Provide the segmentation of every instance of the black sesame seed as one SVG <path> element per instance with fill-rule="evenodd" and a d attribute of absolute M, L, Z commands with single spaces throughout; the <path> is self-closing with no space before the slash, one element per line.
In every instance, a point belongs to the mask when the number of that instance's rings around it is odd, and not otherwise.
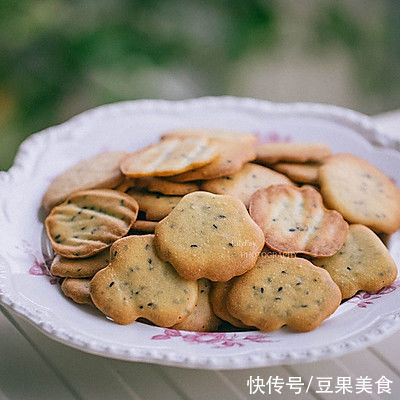
<path fill-rule="evenodd" d="M 350 271 L 352 268 L 348 266 L 347 269 L 348 270 Z"/>
<path fill-rule="evenodd" d="M 145 247 L 146 250 L 148 250 L 150 246 L 149 244 L 146 244 Z"/>
<path fill-rule="evenodd" d="M 268 282 L 272 282 L 272 278 L 268 277 L 267 280 Z"/>
<path fill-rule="evenodd" d="M 109 286 L 110 287 L 112 287 L 113 286 L 115 282 L 114 281 L 110 283 Z"/>
<path fill-rule="evenodd" d="M 218 228 L 214 223 L 213 226 L 215 229 L 219 229 Z"/>
<path fill-rule="evenodd" d="M 143 305 L 140 305 L 139 308 L 142 309 L 143 309 Z"/>
<path fill-rule="evenodd" d="M 70 204 L 71 202 L 71 200 L 69 200 L 68 199 L 67 204 Z"/>
<path fill-rule="evenodd" d="M 283 287 L 279 287 L 278 290 L 278 292 L 282 291 Z"/>
<path fill-rule="evenodd" d="M 289 231 L 292 232 L 296 231 L 296 229 L 294 228 L 290 228 Z"/>
<path fill-rule="evenodd" d="M 124 205 L 124 201 L 123 198 L 120 202 L 120 205 L 123 206 Z"/>
<path fill-rule="evenodd" d="M 84 230 L 88 227 L 86 226 L 82 227 L 81 226 L 81 230 Z"/>
<path fill-rule="evenodd" d="M 152 259 L 150 257 L 148 260 L 149 265 L 150 264 L 152 264 Z"/>
<path fill-rule="evenodd" d="M 313 282 L 317 282 L 317 278 L 316 280 L 314 277 Z"/>
<path fill-rule="evenodd" d="M 89 219 L 94 219 L 94 215 L 93 215 L 89 217 L 91 218 Z"/>
<path fill-rule="evenodd" d="M 228 244 L 230 247 L 234 247 L 233 243 L 229 242 Z"/>
<path fill-rule="evenodd" d="M 223 219 L 227 217 L 224 215 L 218 215 L 218 219 L 219 218 Z"/>
<path fill-rule="evenodd" d="M 62 236 L 59 234 L 58 234 L 54 237 L 54 239 L 58 239 Z"/>
<path fill-rule="evenodd" d="M 302 284 L 300 283 L 302 282 L 297 282 L 296 284 L 297 286 Z"/>
<path fill-rule="evenodd" d="M 151 302 L 146 305 L 150 307 L 154 305 L 152 302 Z"/>
<path fill-rule="evenodd" d="M 301 305 L 302 308 L 307 308 L 309 306 L 307 305 Z"/>
<path fill-rule="evenodd" d="M 203 288 L 200 292 L 200 293 L 204 293 L 205 291 Z"/>
<path fill-rule="evenodd" d="M 118 253 L 117 250 L 115 250 L 113 254 L 114 258 Z"/>
<path fill-rule="evenodd" d="M 189 247 L 193 248 L 197 248 L 198 246 L 195 244 L 193 244 Z"/>
<path fill-rule="evenodd" d="M 284 270 L 281 271 L 282 274 L 286 274 L 286 271 Z"/>
<path fill-rule="evenodd" d="M 261 287 L 260 290 L 261 293 L 264 293 L 264 288 Z"/>
<path fill-rule="evenodd" d="M 281 300 L 281 298 L 279 297 L 275 297 L 276 302 L 277 300 Z"/>

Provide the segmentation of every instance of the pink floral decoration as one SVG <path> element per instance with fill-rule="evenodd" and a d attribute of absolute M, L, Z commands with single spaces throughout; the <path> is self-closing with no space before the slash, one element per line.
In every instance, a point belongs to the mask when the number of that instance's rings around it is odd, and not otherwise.
<path fill-rule="evenodd" d="M 164 333 L 152 336 L 152 340 L 162 340 L 179 339 L 187 343 L 196 344 L 202 344 L 213 345 L 212 348 L 223 348 L 236 346 L 241 347 L 245 345 L 246 341 L 249 342 L 263 343 L 274 342 L 264 334 L 250 334 L 243 337 L 233 333 L 234 334 L 223 332 L 188 332 L 170 329 L 164 329 Z"/>
<path fill-rule="evenodd" d="M 271 132 L 265 133 L 255 132 L 258 138 L 259 143 L 266 143 L 291 142 L 292 139 L 290 135 L 283 135 L 276 132 Z"/>

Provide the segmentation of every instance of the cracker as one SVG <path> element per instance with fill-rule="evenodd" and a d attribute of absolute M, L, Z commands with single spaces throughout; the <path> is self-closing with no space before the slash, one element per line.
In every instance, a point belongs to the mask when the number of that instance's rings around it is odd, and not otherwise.
<path fill-rule="evenodd" d="M 90 279 L 80 278 L 67 278 L 62 281 L 61 287 L 62 292 L 63 290 L 64 295 L 70 298 L 75 302 L 79 304 L 84 304 L 93 305 L 90 295 Z"/>
<path fill-rule="evenodd" d="M 182 198 L 182 196 L 168 196 L 160 194 L 150 193 L 144 191 L 140 191 L 133 188 L 127 191 L 127 195 L 131 196 L 133 198 L 138 202 L 140 211 L 144 212 L 147 220 L 158 221 L 162 219 L 168 215 L 174 208 L 179 202 Z"/>
<path fill-rule="evenodd" d="M 198 298 L 198 285 L 196 281 L 187 281 L 179 276 L 170 264 L 159 259 L 154 248 L 154 235 L 146 235 L 142 236 L 129 236 L 115 242 L 111 248 L 111 254 L 112 258 L 109 266 L 97 273 L 91 282 L 91 296 L 95 306 L 118 324 L 128 324 L 141 317 L 146 319 L 159 326 L 170 327 L 182 321 L 192 313 Z"/>
<path fill-rule="evenodd" d="M 332 154 L 331 151 L 327 145 L 320 143 L 266 143 L 258 145 L 257 149 L 257 154 L 256 161 L 269 165 L 277 163 L 281 161 L 290 162 L 295 162 L 299 163 L 320 161 Z"/>
<path fill-rule="evenodd" d="M 341 294 L 339 288 L 334 282 L 326 271 L 321 268 L 316 267 L 306 259 L 276 255 L 266 255 L 259 258 L 255 267 L 244 275 L 236 278 L 228 295 L 227 308 L 232 315 L 250 326 L 254 326 L 263 331 L 274 331 L 285 325 L 300 332 L 311 331 L 317 327 L 339 307 L 341 300 Z"/>
<path fill-rule="evenodd" d="M 132 177 L 159 176 L 164 176 L 175 175 L 210 163 L 217 155 L 216 149 L 211 143 L 209 139 L 201 137 L 187 137 L 183 138 L 171 138 L 149 146 L 130 155 L 123 159 L 120 166 L 122 172 L 126 175 Z"/>
<path fill-rule="evenodd" d="M 249 163 L 244 165 L 242 169 L 234 174 L 206 181 L 202 184 L 201 189 L 207 191 L 217 194 L 228 194 L 241 200 L 247 208 L 249 205 L 250 198 L 254 192 L 261 188 L 267 187 L 274 184 L 291 184 L 291 181 L 287 177 L 268 168 L 255 164 Z"/>
<path fill-rule="evenodd" d="M 381 171 L 365 160 L 349 154 L 336 154 L 325 161 L 319 172 L 319 178 L 322 195 L 327 206 L 340 212 L 349 222 L 366 225 L 375 231 L 390 234 L 400 229 L 400 191 L 392 181 Z"/>
<path fill-rule="evenodd" d="M 119 167 L 121 161 L 128 153 L 117 150 L 116 152 L 110 152 L 102 153 L 78 163 L 54 179 L 44 195 L 42 201 L 42 205 L 47 211 L 61 203 L 71 194 L 76 191 L 101 188 L 110 189 L 120 185 L 124 178 Z"/>
<path fill-rule="evenodd" d="M 218 129 L 179 129 L 175 130 L 172 130 L 165 133 L 160 137 L 164 140 L 173 137 L 201 136 L 211 138 L 220 138 L 232 140 L 242 140 L 242 139 L 251 141 L 255 143 L 258 140 L 255 134 L 240 132 Z"/>
<path fill-rule="evenodd" d="M 246 137 L 238 139 L 228 139 L 223 137 L 211 139 L 212 143 L 217 147 L 218 157 L 209 164 L 201 168 L 171 177 L 169 179 L 176 182 L 183 182 L 200 180 L 211 179 L 233 174 L 241 169 L 244 164 L 255 159 L 255 146 L 253 140 Z"/>
<path fill-rule="evenodd" d="M 85 258 L 93 255 L 110 246 L 113 242 L 127 234 L 137 216 L 139 206 L 132 197 L 117 191 L 106 189 L 97 189 L 77 192 L 69 196 L 64 203 L 54 208 L 46 219 L 45 224 L 48 236 L 56 253 L 67 258 Z"/>
<path fill-rule="evenodd" d="M 214 312 L 217 316 L 223 320 L 228 322 L 232 325 L 239 328 L 244 328 L 248 327 L 238 319 L 232 316 L 227 309 L 226 304 L 228 294 L 232 286 L 234 279 L 224 282 L 214 282 L 212 290 L 210 295 L 210 299 Z"/>
<path fill-rule="evenodd" d="M 360 290 L 371 291 L 377 291 L 391 284 L 396 278 L 398 271 L 396 266 L 388 250 L 376 234 L 365 226 L 356 224 L 357 225 L 350 225 L 349 232 L 347 239 L 342 248 L 336 254 L 331 257 L 320 259 L 314 259 L 312 262 L 316 265 L 325 269 L 339 287 L 343 298 L 350 298 Z"/>
<path fill-rule="evenodd" d="M 245 207 L 241 201 L 230 196 L 217 195 L 206 192 L 195 192 L 185 196 L 168 216 L 159 222 L 155 230 L 156 244 L 160 258 L 171 263 L 182 277 L 190 280 L 204 278 L 214 281 L 226 281 L 251 269 L 254 265 L 263 246 L 263 235 L 261 230 L 250 217 Z"/>
<path fill-rule="evenodd" d="M 198 299 L 195 308 L 191 314 L 181 322 L 173 326 L 174 329 L 190 331 L 204 332 L 209 331 L 216 331 L 221 321 L 215 314 L 211 305 L 209 295 L 211 287 L 211 283 L 206 279 L 200 279 L 198 282 Z"/>
<path fill-rule="evenodd" d="M 132 226 L 132 230 L 147 233 L 154 233 L 155 227 L 157 226 L 157 222 L 153 221 L 141 220 L 136 220 L 134 224 Z"/>
<path fill-rule="evenodd" d="M 331 256 L 336 253 L 342 246 L 346 239 L 348 229 L 348 225 L 337 211 L 327 210 L 323 205 L 321 195 L 313 188 L 307 185 L 300 188 L 289 185 L 274 185 L 264 189 L 260 189 L 250 198 L 250 215 L 261 228 L 264 233 L 267 246 L 280 253 L 301 253 L 319 257 Z"/>
<path fill-rule="evenodd" d="M 275 170 L 284 174 L 294 181 L 300 183 L 318 184 L 318 173 L 320 165 L 315 163 L 301 164 L 282 162 L 283 163 L 278 163 L 272 166 Z"/>
<path fill-rule="evenodd" d="M 200 185 L 196 182 L 186 182 L 182 183 L 170 181 L 164 178 L 154 177 L 149 177 L 145 178 L 138 178 L 135 183 L 135 188 L 143 190 L 145 189 L 151 192 L 156 192 L 161 193 L 165 195 L 185 195 L 191 193 L 200 189 Z"/>
<path fill-rule="evenodd" d="M 93 277 L 95 274 L 97 272 L 108 265 L 110 256 L 109 249 L 106 249 L 89 258 L 77 259 L 65 258 L 57 254 L 52 263 L 50 268 L 51 274 L 56 276 L 70 278 L 82 278 Z"/>

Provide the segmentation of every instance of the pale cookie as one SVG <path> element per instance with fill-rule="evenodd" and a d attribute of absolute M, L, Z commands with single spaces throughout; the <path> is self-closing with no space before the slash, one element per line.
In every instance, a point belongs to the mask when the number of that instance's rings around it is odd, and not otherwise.
<path fill-rule="evenodd" d="M 82 279 L 76 278 L 67 278 L 62 281 L 61 287 L 62 292 L 63 290 L 64 295 L 70 298 L 75 302 L 79 304 L 86 304 L 93 305 L 90 295 L 90 279 L 80 278 Z"/>
<path fill-rule="evenodd" d="M 224 282 L 214 282 L 213 287 L 211 291 L 210 298 L 214 313 L 223 320 L 228 322 L 232 325 L 239 328 L 244 328 L 248 327 L 238 319 L 232 316 L 227 309 L 226 304 L 228 294 L 232 286 L 234 279 Z"/>
<path fill-rule="evenodd" d="M 157 222 L 153 221 L 141 220 L 136 220 L 134 224 L 132 226 L 132 230 L 147 233 L 154 233 L 155 227 L 157 226 Z"/>
<path fill-rule="evenodd" d="M 274 331 L 286 325 L 297 331 L 304 332 L 311 331 L 317 327 L 339 307 L 341 300 L 340 289 L 325 270 L 316 267 L 306 259 L 276 255 L 261 256 L 253 269 L 242 276 L 235 278 L 227 300 L 227 309 L 235 317 L 239 319 L 249 326 L 254 326 L 263 331 Z"/>
<path fill-rule="evenodd" d="M 211 286 L 211 282 L 206 279 L 200 279 L 198 282 L 198 299 L 195 308 L 191 314 L 181 322 L 173 326 L 173 329 L 202 332 L 211 332 L 216 330 L 220 324 L 220 319 L 215 314 L 212 308 L 209 297 Z"/>
<path fill-rule="evenodd" d="M 272 166 L 275 170 L 284 174 L 294 181 L 300 183 L 318 184 L 318 173 L 320 165 L 315 163 L 303 164 L 290 163 L 282 162 L 283 163 L 278 163 Z"/>
<path fill-rule="evenodd" d="M 161 193 L 165 195 L 185 195 L 191 193 L 200 189 L 200 185 L 195 182 L 186 182 L 182 183 L 170 181 L 164 178 L 154 177 L 149 177 L 145 178 L 137 178 L 135 184 L 135 188 L 140 189 L 145 189 L 151 192 L 156 192 Z"/>
<path fill-rule="evenodd" d="M 332 257 L 321 259 L 316 259 L 312 261 L 316 265 L 325 269 L 339 287 L 343 298 L 350 298 L 360 290 L 371 291 L 377 291 L 386 286 L 390 285 L 396 278 L 398 271 L 396 266 L 388 250 L 376 234 L 368 228 L 362 225 L 350 225 L 348 236 L 346 241 L 341 249 Z"/>
<path fill-rule="evenodd" d="M 348 222 L 363 224 L 378 232 L 390 234 L 400 229 L 400 191 L 392 181 L 382 172 L 374 166 L 361 158 L 348 154 L 336 154 L 325 161 L 319 172 L 319 178 L 322 195 L 327 206 L 340 212 Z"/>
<path fill-rule="evenodd" d="M 74 278 L 83 278 L 92 277 L 101 269 L 107 266 L 109 262 L 110 253 L 108 248 L 104 250 L 91 257 L 82 259 L 77 259 L 65 258 L 57 254 L 52 263 L 50 268 L 51 274 L 57 276 L 61 277 Z"/>
<path fill-rule="evenodd" d="M 226 281 L 251 269 L 255 263 L 264 243 L 262 231 L 250 217 L 245 207 L 241 201 L 230 196 L 217 195 L 206 192 L 195 192 L 185 196 L 168 216 L 159 222 L 155 230 L 157 248 L 160 258 L 171 263 L 182 277 L 190 280 L 194 279 L 207 278 L 213 281 Z"/>
<path fill-rule="evenodd" d="M 254 192 L 261 188 L 267 187 L 274 184 L 290 184 L 292 183 L 287 177 L 268 168 L 255 164 L 249 163 L 244 165 L 242 169 L 234 174 L 206 181 L 202 184 L 201 189 L 207 191 L 218 194 L 228 194 L 241 200 L 247 208 L 249 205 L 250 198 Z"/>
<path fill-rule="evenodd" d="M 182 196 L 168 196 L 160 194 L 152 193 L 141 191 L 134 189 L 129 189 L 126 193 L 137 201 L 139 205 L 139 209 L 145 213 L 147 220 L 158 221 L 162 219 L 168 215 L 174 208 L 179 202 L 182 198 Z"/>
<path fill-rule="evenodd" d="M 173 137 L 199 136 L 211 138 L 220 138 L 238 140 L 244 139 L 249 140 L 253 142 L 257 142 L 257 135 L 253 134 L 233 131 L 217 129 L 177 129 L 164 133 L 161 138 L 166 139 Z"/>
<path fill-rule="evenodd" d="M 111 246 L 111 253 L 112 259 L 109 266 L 97 273 L 91 282 L 91 296 L 96 307 L 119 324 L 128 324 L 141 317 L 146 319 L 159 326 L 170 327 L 182 321 L 192 313 L 198 298 L 198 286 L 197 281 L 187 281 L 178 275 L 172 265 L 159 259 L 154 248 L 154 235 L 146 235 L 142 236 L 129 236 L 118 241 Z"/>
<path fill-rule="evenodd" d="M 72 193 L 76 191 L 83 190 L 104 188 L 106 189 L 115 187 L 122 183 L 124 177 L 120 170 L 119 166 L 121 161 L 128 153 L 117 150 L 116 152 L 110 152 L 102 153 L 78 163 L 54 179 L 47 190 L 42 200 L 43 207 L 48 210 L 61 203 Z"/>
<path fill-rule="evenodd" d="M 327 145 L 320 143 L 264 143 L 257 146 L 257 156 L 256 161 L 269 165 L 277 163 L 281 161 L 302 163 L 303 162 L 318 161 L 322 160 L 331 154 L 331 150 Z"/>
<path fill-rule="evenodd" d="M 126 235 L 136 219 L 138 211 L 138 204 L 132 197 L 117 191 L 106 189 L 75 192 L 64 203 L 52 209 L 50 214 L 45 221 L 46 229 L 54 250 L 59 255 L 70 258 L 85 258 L 93 255 L 108 247 L 116 240 Z"/>
<path fill-rule="evenodd" d="M 244 164 L 255 159 L 255 146 L 254 141 L 246 137 L 238 139 L 232 139 L 222 138 L 217 138 L 211 139 L 213 144 L 217 147 L 218 157 L 209 164 L 201 168 L 183 173 L 169 178 L 176 182 L 183 182 L 201 180 L 217 178 L 223 176 L 230 175 L 240 170 Z"/>
<path fill-rule="evenodd" d="M 307 185 L 300 188 L 289 185 L 274 185 L 264 189 L 260 189 L 250 198 L 250 215 L 261 228 L 264 233 L 267 246 L 280 253 L 301 253 L 319 257 L 331 256 L 341 248 L 346 239 L 348 229 L 348 225 L 337 211 L 328 210 L 323 206 L 321 195 L 313 188 Z"/>
<path fill-rule="evenodd" d="M 187 137 L 183 138 L 173 138 L 156 143 L 127 156 L 122 161 L 120 167 L 122 172 L 126 175 L 132 177 L 159 176 L 164 176 L 175 175 L 210 163 L 218 155 L 215 147 L 213 146 L 208 138 L 200 137 Z"/>

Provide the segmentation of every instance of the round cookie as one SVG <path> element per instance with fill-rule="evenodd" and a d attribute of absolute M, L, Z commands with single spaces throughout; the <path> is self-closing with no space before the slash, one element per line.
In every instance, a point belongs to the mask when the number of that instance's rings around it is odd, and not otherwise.
<path fill-rule="evenodd" d="M 171 263 L 182 277 L 192 280 L 203 278 L 207 278 L 213 281 L 226 281 L 249 270 L 253 267 L 262 248 L 264 241 L 262 231 L 250 217 L 245 207 L 241 201 L 230 196 L 212 194 L 207 192 L 194 192 L 183 197 L 182 199 L 166 218 L 159 222 L 155 230 L 157 250 L 160 258 Z"/>
<path fill-rule="evenodd" d="M 258 190 L 250 199 L 250 215 L 261 228 L 265 236 L 265 242 L 268 247 L 280 253 L 301 253 L 317 257 L 326 257 L 335 254 L 342 246 L 346 239 L 348 229 L 348 225 L 337 211 L 327 210 L 323 205 L 321 196 L 318 191 L 309 186 L 297 187 L 289 185 L 273 185 L 267 188 Z"/>
<path fill-rule="evenodd" d="M 93 305 L 90 295 L 90 279 L 80 278 L 82 279 L 74 278 L 67 278 L 63 280 L 61 285 L 61 289 L 66 297 L 70 298 L 75 302 L 79 304 L 84 304 Z"/>
<path fill-rule="evenodd" d="M 344 299 L 349 298 L 356 294 L 359 290 L 372 291 L 377 291 L 390 284 L 396 279 L 398 272 L 396 265 L 391 256 L 388 250 L 376 234 L 368 228 L 362 225 L 350 225 L 347 239 L 342 248 L 336 254 L 331 257 L 320 259 L 314 259 L 312 262 L 316 265 L 325 269 L 339 287 Z"/>
<path fill-rule="evenodd" d="M 124 177 L 120 170 L 119 166 L 121 161 L 128 154 L 125 152 L 118 151 L 102 153 L 82 161 L 67 170 L 53 180 L 43 197 L 42 202 L 43 207 L 48 210 L 61 203 L 72 193 L 80 190 L 97 189 L 101 188 L 110 189 L 116 187 L 123 181 Z"/>
<path fill-rule="evenodd" d="M 253 141 L 254 143 L 257 142 L 257 137 L 255 134 L 240 132 L 218 129 L 179 129 L 175 130 L 169 131 L 160 136 L 163 140 L 173 137 L 200 136 L 211 138 L 220 138 L 232 140 L 237 140 L 243 139 Z"/>
<path fill-rule="evenodd" d="M 170 327 L 182 321 L 192 313 L 198 298 L 198 286 L 197 281 L 188 281 L 179 276 L 170 264 L 161 260 L 156 254 L 154 246 L 154 235 L 148 235 L 138 236 L 134 235 L 118 240 L 111 248 L 111 261 L 109 265 L 95 275 L 90 284 L 91 296 L 93 302 L 99 310 L 119 324 L 129 324 L 140 317 L 144 318 L 161 327 Z"/>
<path fill-rule="evenodd" d="M 267 187 L 274 184 L 290 184 L 292 183 L 287 177 L 268 168 L 256 164 L 246 163 L 241 170 L 232 175 L 222 177 L 206 181 L 201 185 L 201 189 L 207 191 L 217 194 L 225 194 L 230 195 L 239 199 L 248 207 L 249 205 L 250 198 L 254 192 L 261 188 Z"/>
<path fill-rule="evenodd" d="M 149 146 L 125 157 L 120 164 L 121 171 L 126 175 L 130 177 L 163 176 L 175 175 L 210 163 L 218 155 L 215 147 L 213 146 L 208 138 L 200 137 L 187 137 L 183 138 L 170 138 Z"/>
<path fill-rule="evenodd" d="M 95 274 L 97 272 L 108 265 L 110 256 L 109 250 L 108 248 L 89 258 L 82 258 L 76 259 L 66 258 L 59 255 L 56 255 L 51 265 L 50 270 L 51 274 L 57 276 L 61 277 L 74 278 L 84 278 L 93 277 Z"/>
<path fill-rule="evenodd" d="M 284 174 L 294 181 L 299 183 L 318 184 L 318 173 L 320 165 L 318 164 L 301 164 L 291 163 L 281 162 L 283 163 L 278 163 L 272 166 L 275 170 Z"/>
<path fill-rule="evenodd" d="M 255 267 L 244 275 L 235 278 L 227 300 L 227 309 L 233 316 L 239 319 L 249 326 L 254 326 L 263 331 L 274 331 L 285 325 L 300 332 L 311 331 L 317 327 L 339 307 L 341 300 L 340 290 L 325 270 L 314 266 L 311 262 L 303 258 L 287 257 L 280 255 L 267 255 L 259 258 Z"/>
<path fill-rule="evenodd" d="M 211 283 L 206 279 L 200 279 L 198 282 L 198 299 L 195 308 L 191 314 L 181 322 L 173 326 L 173 329 L 202 332 L 211 332 L 216 330 L 221 322 L 218 317 L 214 313 L 210 301 L 209 295 L 211 287 Z"/>
<path fill-rule="evenodd" d="M 200 185 L 195 182 L 182 182 L 184 183 L 174 182 L 170 181 L 164 178 L 156 177 L 147 177 L 145 178 L 137 178 L 135 184 L 135 188 L 140 189 L 145 189 L 151 192 L 156 192 L 161 193 L 165 195 L 185 195 L 191 193 L 200 189 Z"/>
<path fill-rule="evenodd" d="M 132 226 L 132 230 L 140 232 L 149 233 L 154 233 L 155 228 L 157 224 L 158 223 L 154 221 L 140 220 L 136 220 L 134 224 Z"/>
<path fill-rule="evenodd" d="M 322 195 L 327 206 L 340 212 L 349 222 L 368 226 L 375 231 L 390 234 L 400 229 L 400 191 L 396 186 L 384 173 L 368 162 L 350 154 L 335 154 L 325 161 L 319 172 L 319 179 Z"/>
<path fill-rule="evenodd" d="M 99 189 L 76 192 L 68 197 L 64 203 L 52 209 L 50 214 L 45 221 L 46 230 L 54 250 L 57 254 L 69 258 L 86 258 L 95 254 L 106 248 L 118 239 L 126 235 L 136 219 L 139 207 L 136 201 L 131 197 L 118 191 L 106 189 Z"/>

